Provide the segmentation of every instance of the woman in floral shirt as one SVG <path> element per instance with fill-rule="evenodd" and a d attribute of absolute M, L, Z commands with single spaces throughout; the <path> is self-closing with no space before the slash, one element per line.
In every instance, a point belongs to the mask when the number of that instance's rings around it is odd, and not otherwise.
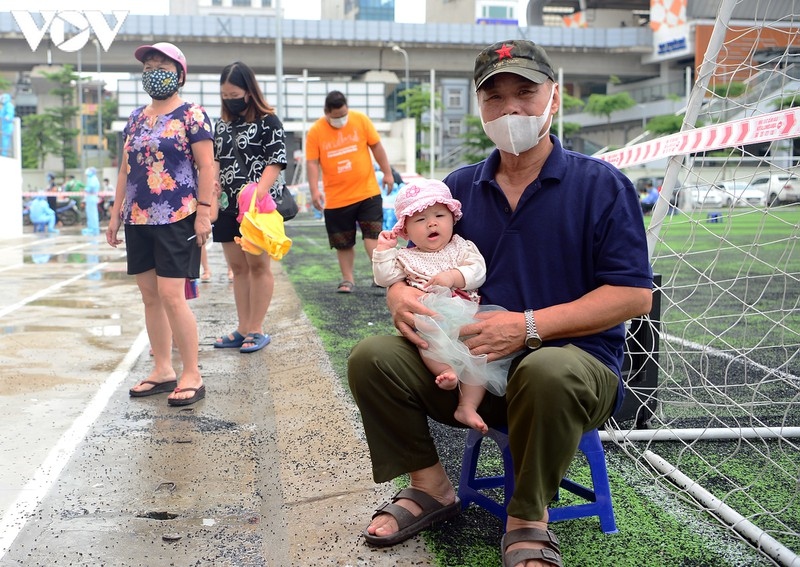
<path fill-rule="evenodd" d="M 263 330 L 264 320 L 273 295 L 274 281 L 268 254 L 254 255 L 245 253 L 233 238 L 240 236 L 240 224 L 237 220 L 238 210 L 237 197 L 242 188 L 252 182 L 257 183 L 257 200 L 269 195 L 276 199 L 285 188 L 283 172 L 286 166 L 286 149 L 284 128 L 275 111 L 266 101 L 251 68 L 242 62 L 235 62 L 222 69 L 220 80 L 220 90 L 222 102 L 222 119 L 215 124 L 214 156 L 218 164 L 222 195 L 219 216 L 213 230 L 215 242 L 220 242 L 233 275 L 233 288 L 238 318 L 238 329 L 217 339 L 214 346 L 218 348 L 238 348 L 241 353 L 253 353 L 268 345 L 271 339 Z"/>
<path fill-rule="evenodd" d="M 154 368 L 150 375 L 130 389 L 130 396 L 138 397 L 170 392 L 167 403 L 178 406 L 191 404 L 206 396 L 198 365 L 198 337 L 196 320 L 186 301 L 184 287 L 186 278 L 199 277 L 200 250 L 211 234 L 211 202 L 214 191 L 215 173 L 211 124 L 202 106 L 181 100 L 178 89 L 186 80 L 187 65 L 183 53 L 173 44 L 163 42 L 139 47 L 134 55 L 144 66 L 142 77 L 143 88 L 151 96 L 151 103 L 132 112 L 124 132 L 124 144 L 114 206 L 106 237 L 112 247 L 119 246 L 118 229 L 124 223 L 128 274 L 135 275 L 145 308 L 145 320 L 154 359 Z M 182 375 L 178 378 L 171 359 L 171 344 L 173 336 L 182 360 Z"/>

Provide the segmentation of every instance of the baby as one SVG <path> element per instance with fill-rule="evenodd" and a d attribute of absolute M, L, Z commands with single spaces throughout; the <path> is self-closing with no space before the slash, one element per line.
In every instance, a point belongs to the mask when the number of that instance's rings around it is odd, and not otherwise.
<path fill-rule="evenodd" d="M 395 207 L 398 220 L 392 231 L 381 231 L 372 259 L 375 282 L 386 288 L 403 279 L 407 284 L 426 292 L 421 301 L 438 314 L 434 318 L 415 315 L 416 331 L 428 342 L 429 348 L 419 352 L 427 367 L 436 377 L 436 384 L 443 389 L 455 389 L 461 381 L 459 405 L 454 415 L 458 421 L 483 433 L 489 429 L 476 410 L 492 382 L 502 382 L 489 391 L 505 391 L 505 375 L 501 369 L 492 377 L 487 376 L 486 356 L 473 356 L 458 337 L 459 328 L 474 321 L 480 299 L 477 290 L 485 280 L 486 270 L 485 261 L 476 246 L 453 232 L 455 222 L 461 218 L 461 203 L 453 198 L 446 184 L 436 180 L 420 179 L 406 185 L 398 192 Z M 410 241 L 414 246 L 397 249 L 398 236 Z"/>

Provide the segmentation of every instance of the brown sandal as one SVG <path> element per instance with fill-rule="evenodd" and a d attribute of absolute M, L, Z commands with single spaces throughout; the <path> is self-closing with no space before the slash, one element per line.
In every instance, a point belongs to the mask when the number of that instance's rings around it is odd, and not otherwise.
<path fill-rule="evenodd" d="M 337 293 L 352 293 L 355 285 L 352 281 L 344 280 L 339 283 L 337 290 L 336 289 Z"/>
<path fill-rule="evenodd" d="M 362 533 L 366 542 L 374 546 L 383 547 L 395 545 L 407 540 L 424 530 L 431 527 L 435 524 L 458 515 L 461 511 L 461 501 L 457 498 L 451 505 L 444 505 L 439 502 L 424 492 L 413 488 L 407 488 L 400 491 L 393 497 L 391 502 L 384 503 L 373 515 L 372 519 L 381 514 L 388 514 L 396 519 L 398 526 L 398 531 L 387 536 L 378 536 L 368 533 L 366 529 Z M 414 501 L 423 510 L 417 517 L 403 507 L 394 503 L 400 499 L 406 499 Z"/>
<path fill-rule="evenodd" d="M 523 528 L 510 531 L 504 534 L 501 543 L 503 558 L 503 567 L 512 567 L 529 560 L 539 560 L 558 567 L 562 567 L 559 544 L 556 535 L 550 530 L 545 530 L 534 528 Z M 511 545 L 520 542 L 543 542 L 545 547 L 538 549 L 516 549 L 512 551 L 506 551 Z"/>

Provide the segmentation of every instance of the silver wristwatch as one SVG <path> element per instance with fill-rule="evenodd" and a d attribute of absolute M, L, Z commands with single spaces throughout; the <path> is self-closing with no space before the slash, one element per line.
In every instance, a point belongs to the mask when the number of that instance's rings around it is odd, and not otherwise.
<path fill-rule="evenodd" d="M 532 350 L 535 350 L 541 347 L 543 343 L 537 331 L 533 313 L 535 312 L 531 309 L 529 309 L 524 311 L 526 327 L 526 336 L 525 343 L 526 347 Z"/>

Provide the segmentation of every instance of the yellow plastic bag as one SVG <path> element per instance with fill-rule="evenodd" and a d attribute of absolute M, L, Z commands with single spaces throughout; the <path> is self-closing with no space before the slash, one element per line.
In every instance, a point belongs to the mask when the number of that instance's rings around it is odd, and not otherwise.
<path fill-rule="evenodd" d="M 245 252 L 255 255 L 259 255 L 266 251 L 272 259 L 281 260 L 291 248 L 292 242 L 285 234 L 283 217 L 276 210 L 269 213 L 258 213 L 256 206 L 256 193 L 254 190 L 249 209 L 245 214 L 240 225 L 241 238 L 236 236 L 235 240 Z"/>

